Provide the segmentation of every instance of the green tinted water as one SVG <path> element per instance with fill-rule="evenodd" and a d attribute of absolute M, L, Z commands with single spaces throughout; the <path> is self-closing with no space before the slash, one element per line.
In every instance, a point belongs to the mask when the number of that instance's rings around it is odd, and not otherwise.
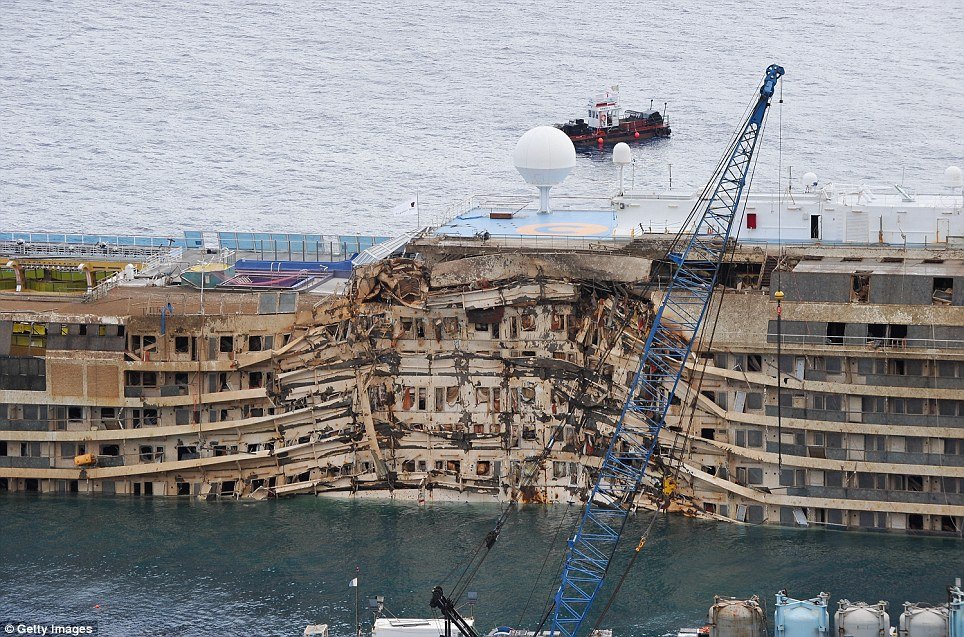
<path fill-rule="evenodd" d="M 382 502 L 354 502 L 308 497 L 261 503 L 212 503 L 165 499 L 119 499 L 0 496 L 0 619 L 39 621 L 97 619 L 102 634 L 188 635 L 205 634 L 300 635 L 306 623 L 329 622 L 334 637 L 350 635 L 355 601 L 348 583 L 360 567 L 362 598 L 380 593 L 396 615 L 432 617 L 427 603 L 431 589 L 475 549 L 500 512 L 494 505 L 413 505 Z M 660 521 L 605 622 L 620 637 L 664 634 L 701 623 L 714 594 L 741 596 L 759 594 L 770 609 L 774 592 L 785 587 L 793 597 L 810 597 L 826 589 L 834 600 L 891 601 L 894 624 L 902 601 L 944 602 L 946 586 L 964 573 L 964 544 L 956 539 L 723 525 L 671 517 Z M 564 539 L 578 514 L 577 509 L 528 507 L 515 511 L 472 588 L 479 592 L 478 627 L 486 631 L 499 624 L 532 628 L 548 596 L 554 590 Z M 641 516 L 630 523 L 617 574 L 648 517 Z"/>

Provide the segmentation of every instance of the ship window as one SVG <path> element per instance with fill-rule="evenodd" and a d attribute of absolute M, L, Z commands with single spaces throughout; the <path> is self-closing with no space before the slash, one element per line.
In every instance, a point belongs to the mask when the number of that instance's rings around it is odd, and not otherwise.
<path fill-rule="evenodd" d="M 907 484 L 907 491 L 922 492 L 923 490 L 923 480 L 922 476 L 908 475 L 906 476 Z"/>
<path fill-rule="evenodd" d="M 219 351 L 222 353 L 229 353 L 233 352 L 234 344 L 234 340 L 233 336 L 221 336 L 219 340 Z"/>
<path fill-rule="evenodd" d="M 188 353 L 190 348 L 189 342 L 189 338 L 186 336 L 176 336 L 174 340 L 175 340 L 175 353 Z"/>
<path fill-rule="evenodd" d="M 757 229 L 757 213 L 746 213 L 746 225 L 747 229 Z"/>
<path fill-rule="evenodd" d="M 851 294 L 850 298 L 851 302 L 864 303 L 869 302 L 870 272 L 864 271 L 858 271 L 851 275 Z"/>
<path fill-rule="evenodd" d="M 253 335 L 248 337 L 248 351 L 261 351 L 263 342 L 261 335 Z"/>
<path fill-rule="evenodd" d="M 953 279 L 948 277 L 937 277 L 933 279 L 933 286 L 932 303 L 936 305 L 951 305 L 953 294 Z"/>
<path fill-rule="evenodd" d="M 834 322 L 828 322 L 827 327 L 827 343 L 833 345 L 842 345 L 844 341 L 846 327 L 846 323 Z"/>

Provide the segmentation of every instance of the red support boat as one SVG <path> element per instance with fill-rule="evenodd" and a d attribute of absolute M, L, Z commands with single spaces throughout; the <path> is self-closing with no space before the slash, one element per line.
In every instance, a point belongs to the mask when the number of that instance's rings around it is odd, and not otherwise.
<path fill-rule="evenodd" d="M 622 110 L 618 103 L 618 86 L 614 86 L 609 90 L 589 100 L 586 119 L 574 119 L 565 124 L 556 124 L 572 141 L 575 146 L 587 146 L 610 147 L 620 142 L 630 143 L 656 137 L 668 137 L 672 131 L 664 114 L 652 108 L 646 111 Z"/>

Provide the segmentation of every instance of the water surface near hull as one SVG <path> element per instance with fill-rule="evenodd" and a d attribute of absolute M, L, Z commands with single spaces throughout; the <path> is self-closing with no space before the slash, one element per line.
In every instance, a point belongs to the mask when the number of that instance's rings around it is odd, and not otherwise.
<path fill-rule="evenodd" d="M 228 634 L 296 635 L 307 623 L 329 622 L 334 637 L 352 634 L 353 596 L 347 585 L 359 565 L 363 597 L 381 593 L 398 616 L 429 616 L 429 591 L 474 550 L 499 513 L 496 504 L 412 504 L 305 497 L 260 503 L 6 495 L 0 499 L 0 617 L 37 621 L 97 619 L 103 634 L 193 635 L 219 631 Z M 943 602 L 945 588 L 964 568 L 959 539 L 723 525 L 671 517 L 660 522 L 606 622 L 620 636 L 662 635 L 702 621 L 714 594 L 763 597 L 770 616 L 772 594 L 783 587 L 799 598 L 830 590 L 832 604 L 840 597 L 866 601 L 889 600 L 893 609 L 905 601 Z M 524 621 L 530 629 L 555 583 L 561 547 L 578 512 L 573 508 L 530 506 L 514 514 L 474 586 L 479 592 L 478 627 L 516 624 L 537 581 Z M 624 554 L 649 519 L 644 515 L 630 521 Z M 612 572 L 621 574 L 624 561 L 618 560 Z M 554 551 L 539 576 L 550 545 Z"/>

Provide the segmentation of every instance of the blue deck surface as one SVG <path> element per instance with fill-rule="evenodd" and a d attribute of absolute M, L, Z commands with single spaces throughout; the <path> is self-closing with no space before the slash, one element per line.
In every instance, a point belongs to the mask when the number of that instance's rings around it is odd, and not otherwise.
<path fill-rule="evenodd" d="M 615 213 L 607 210 L 563 210 L 540 214 L 534 210 L 519 211 L 512 219 L 491 219 L 489 209 L 475 209 L 456 218 L 437 229 L 435 235 L 462 237 L 473 237 L 486 231 L 493 237 L 563 237 L 612 238 L 616 225 Z"/>

